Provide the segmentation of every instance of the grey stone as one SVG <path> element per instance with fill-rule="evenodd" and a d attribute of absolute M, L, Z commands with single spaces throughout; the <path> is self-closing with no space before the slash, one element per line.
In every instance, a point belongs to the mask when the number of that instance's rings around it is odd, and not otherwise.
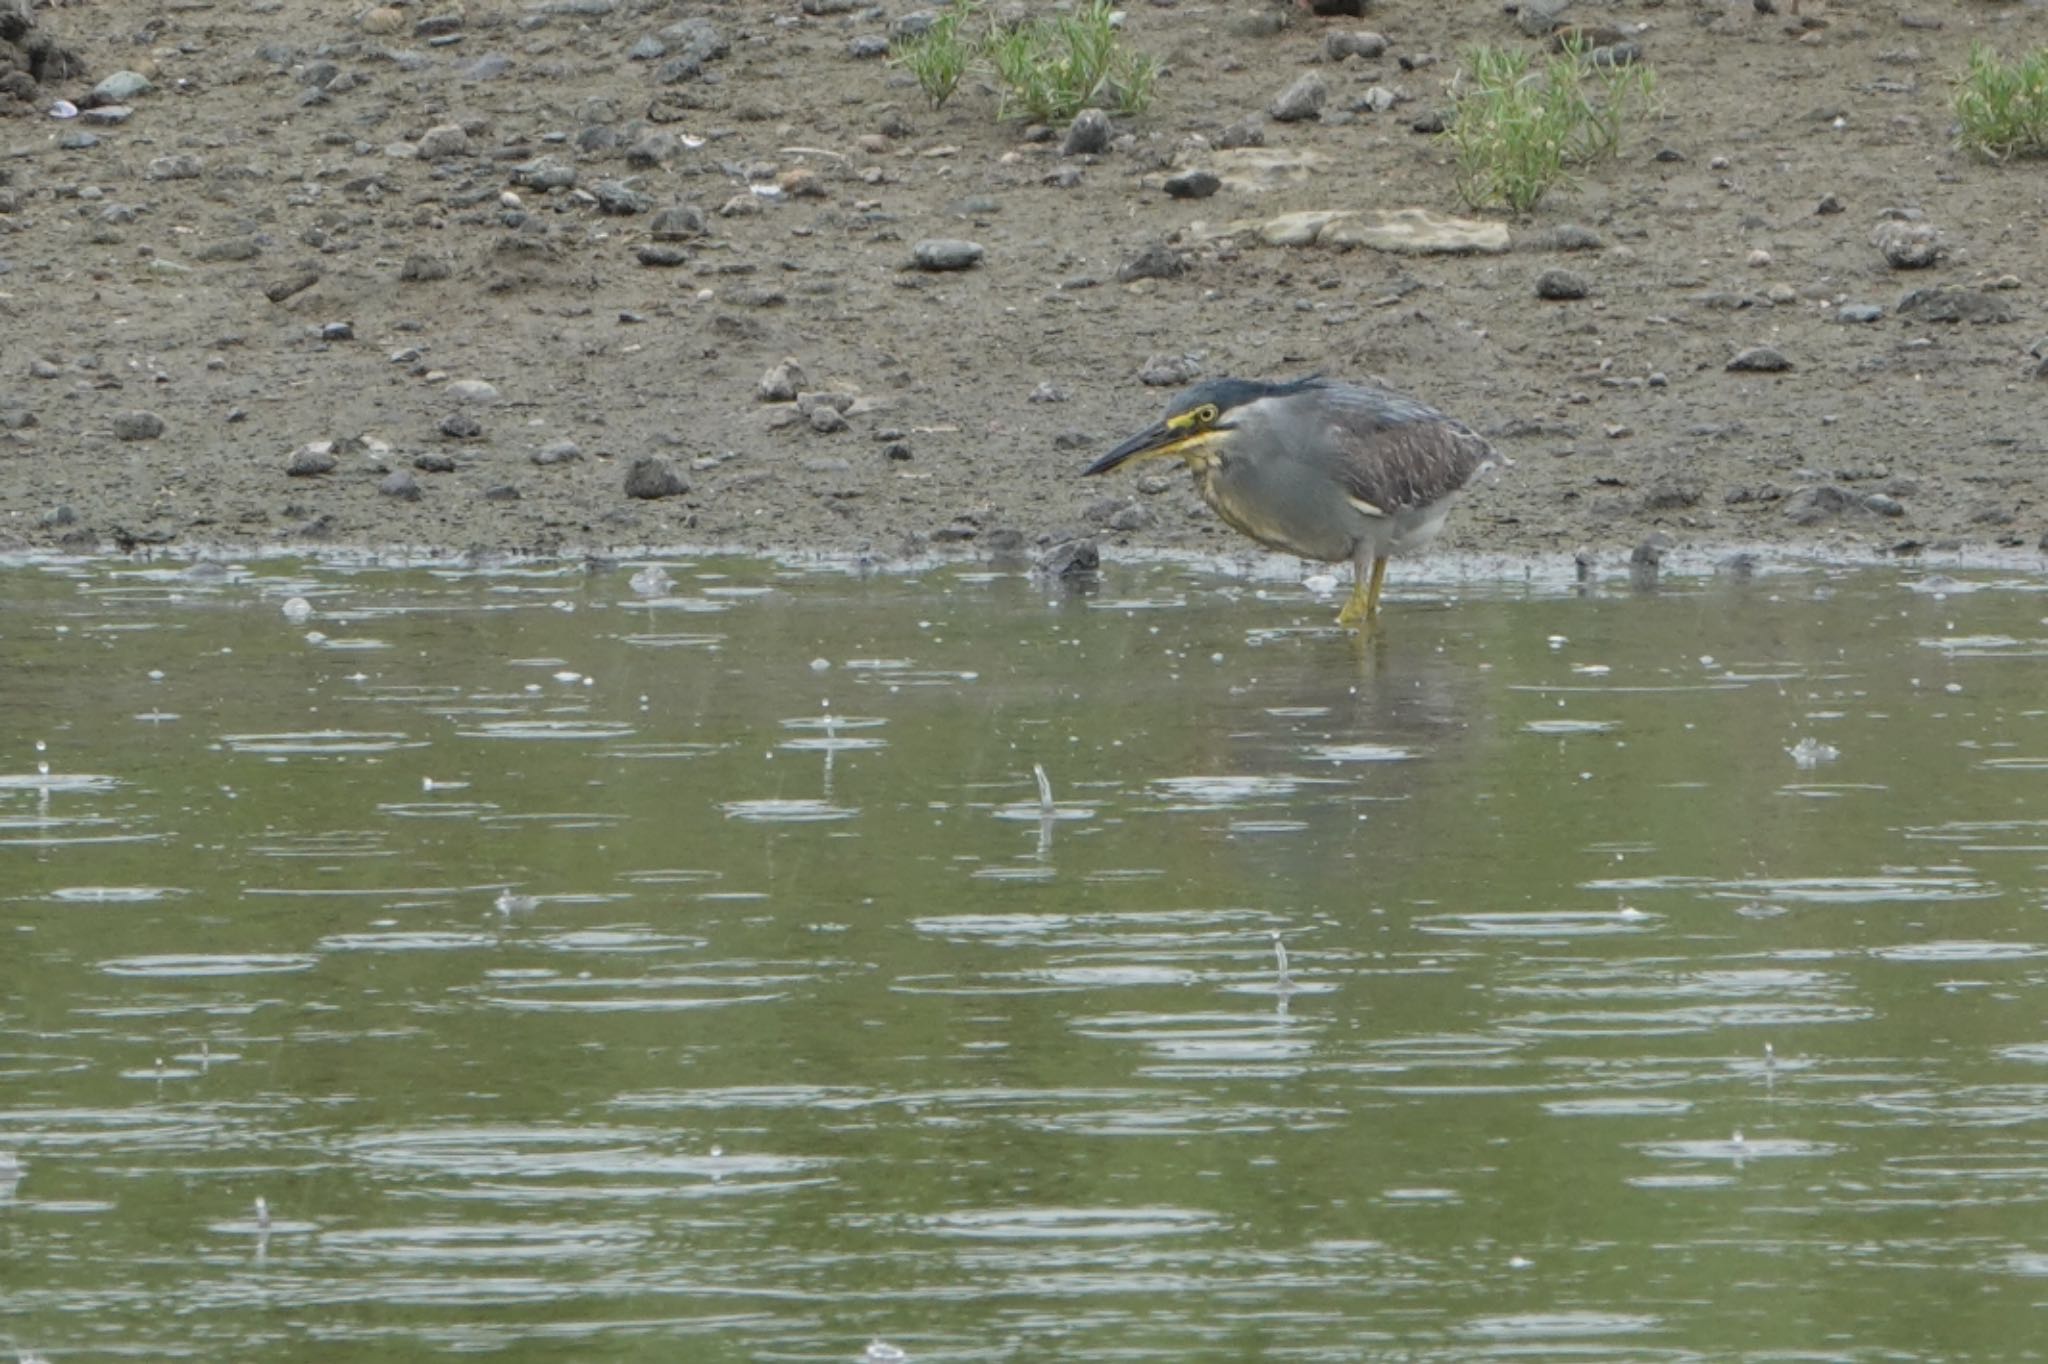
<path fill-rule="evenodd" d="M 1898 269 L 1922 269 L 1935 266 L 1943 252 L 1936 230 L 1928 223 L 1917 221 L 1886 220 L 1872 230 L 1871 240 L 1892 267 Z"/>
<path fill-rule="evenodd" d="M 1545 37 L 1562 24 L 1564 12 L 1569 8 L 1570 0 L 1521 0 L 1516 13 L 1516 25 L 1526 35 L 1532 37 Z"/>
<path fill-rule="evenodd" d="M 1864 506 L 1869 510 L 1885 517 L 1902 517 L 1907 509 L 1900 500 L 1888 494 L 1880 492 L 1874 492 L 1864 496 Z"/>
<path fill-rule="evenodd" d="M 83 103 L 92 106 L 124 104 L 144 94 L 151 93 L 155 87 L 147 78 L 139 73 L 123 69 L 110 74 L 94 85 Z"/>
<path fill-rule="evenodd" d="M 1370 31 L 1333 31 L 1326 34 L 1323 43 L 1323 54 L 1326 60 L 1335 63 L 1354 57 L 1370 59 L 1381 56 L 1388 48 L 1388 41 L 1384 35 Z"/>
<path fill-rule="evenodd" d="M 616 216 L 628 216 L 647 212 L 654 206 L 651 196 L 620 181 L 607 180 L 599 182 L 590 188 L 601 213 Z"/>
<path fill-rule="evenodd" d="M 709 63 L 725 56 L 730 50 L 730 44 L 713 22 L 705 18 L 697 17 L 682 20 L 661 30 L 660 37 L 672 50 L 696 59 L 699 63 Z"/>
<path fill-rule="evenodd" d="M 652 500 L 681 495 L 688 492 L 690 485 L 666 458 L 655 456 L 643 456 L 635 459 L 627 472 L 624 482 L 624 494 L 630 498 Z"/>
<path fill-rule="evenodd" d="M 1913 317 L 1923 321 L 1953 323 L 1966 321 L 1980 324 L 2013 322 L 2017 316 L 2014 306 L 2002 296 L 1986 291 L 1957 286 L 1940 286 L 1915 290 L 1904 296 L 1896 307 L 1900 317 Z"/>
<path fill-rule="evenodd" d="M 547 443 L 530 456 L 531 462 L 541 467 L 580 461 L 582 457 L 580 449 L 573 440 L 559 439 Z"/>
<path fill-rule="evenodd" d="M 476 417 L 468 413 L 457 412 L 446 417 L 440 423 L 438 428 L 441 434 L 451 439 L 468 440 L 481 438 L 484 427 Z"/>
<path fill-rule="evenodd" d="M 807 415 L 808 422 L 813 431 L 826 434 L 836 433 L 848 429 L 847 419 L 836 407 L 829 405 L 819 405 L 811 408 Z"/>
<path fill-rule="evenodd" d="M 410 470 L 399 469 L 387 474 L 377 485 L 378 494 L 408 501 L 418 501 L 423 494 L 419 484 Z"/>
<path fill-rule="evenodd" d="M 116 414 L 112 420 L 112 431 L 116 438 L 125 441 L 153 440 L 162 435 L 165 429 L 165 422 L 158 414 L 145 410 L 134 410 Z"/>
<path fill-rule="evenodd" d="M 1203 199 L 1215 194 L 1221 185 L 1220 177 L 1207 169 L 1190 169 L 1176 173 L 1165 180 L 1163 186 L 1166 193 L 1171 197 L 1187 199 Z"/>
<path fill-rule="evenodd" d="M 1274 99 L 1267 110 L 1274 121 L 1285 122 L 1305 121 L 1318 118 L 1328 95 L 1328 87 L 1321 77 L 1312 71 L 1299 77 Z"/>
<path fill-rule="evenodd" d="M 646 243 L 635 248 L 636 259 L 643 265 L 652 268 L 674 268 L 688 263 L 691 255 L 683 248 L 672 244 Z"/>
<path fill-rule="evenodd" d="M 1073 119 L 1062 142 L 1060 154 L 1066 156 L 1101 153 L 1108 148 L 1112 134 L 1111 123 L 1106 113 L 1099 109 L 1090 108 L 1081 110 Z"/>
<path fill-rule="evenodd" d="M 1143 279 L 1164 279 L 1178 277 L 1186 271 L 1186 263 L 1180 253 L 1161 243 L 1154 243 L 1118 268 L 1117 276 L 1118 282 L 1128 283 Z"/>
<path fill-rule="evenodd" d="M 1878 322 L 1884 315 L 1884 309 L 1878 305 L 1855 303 L 1845 303 L 1839 307 L 1836 313 L 1836 321 L 1847 324 L 1864 324 Z"/>
<path fill-rule="evenodd" d="M 913 248 L 913 264 L 920 270 L 938 272 L 965 270 L 977 266 L 982 260 L 985 250 L 979 243 L 957 239 L 931 238 L 918 241 Z"/>
<path fill-rule="evenodd" d="M 111 104 L 83 110 L 79 116 L 82 123 L 98 126 L 117 126 L 127 123 L 133 116 L 133 107 L 123 104 Z"/>
<path fill-rule="evenodd" d="M 629 60 L 640 61 L 659 60 L 668 54 L 668 46 L 652 35 L 644 35 L 628 48 L 626 55 Z"/>
<path fill-rule="evenodd" d="M 332 441 L 317 441 L 298 446 L 288 459 L 285 472 L 291 477 L 306 477 L 326 474 L 334 470 L 338 462 Z"/>
<path fill-rule="evenodd" d="M 805 372 L 794 358 L 785 358 L 768 368 L 757 384 L 757 396 L 761 401 L 783 402 L 794 401 L 803 389 L 806 379 Z"/>
<path fill-rule="evenodd" d="M 1753 346 L 1738 352 L 1726 365 L 1727 370 L 1737 372 L 1783 372 L 1793 368 L 1792 362 L 1781 352 L 1771 346 Z"/>
<path fill-rule="evenodd" d="M 498 402 L 501 396 L 495 386 L 484 380 L 463 378 L 450 381 L 446 387 L 446 393 L 454 401 L 468 405 L 488 406 Z"/>
<path fill-rule="evenodd" d="M 1863 506 L 1863 501 L 1835 485 L 1825 484 L 1800 490 L 1786 500 L 1782 514 L 1796 525 L 1812 526 Z"/>
<path fill-rule="evenodd" d="M 1222 150 L 1262 147 L 1265 142 L 1265 132 L 1254 117 L 1247 117 L 1221 128 L 1213 139 L 1213 146 Z"/>
<path fill-rule="evenodd" d="M 1178 387 L 1189 383 L 1202 372 L 1202 364 L 1194 355 L 1176 355 L 1156 354 L 1148 357 L 1138 370 L 1138 377 L 1141 383 L 1154 387 Z"/>
<path fill-rule="evenodd" d="M 1560 269 L 1551 269 L 1541 273 L 1535 283 L 1535 294 L 1541 299 L 1557 301 L 1579 300 L 1587 297 L 1590 292 L 1590 285 L 1584 277 L 1574 272 Z"/>
<path fill-rule="evenodd" d="M 1050 577 L 1067 578 L 1083 576 L 1094 573 L 1099 569 L 1100 557 L 1098 548 L 1092 539 L 1067 539 L 1054 545 L 1039 557 L 1034 564 L 1034 571 Z"/>
<path fill-rule="evenodd" d="M 885 57 L 891 45 L 887 37 L 877 34 L 858 35 L 849 41 L 847 47 L 847 55 L 856 60 L 870 60 Z"/>
<path fill-rule="evenodd" d="M 706 228 L 704 216 L 698 209 L 687 205 L 675 205 L 656 212 L 649 221 L 649 234 L 656 241 L 669 242 L 686 240 L 704 235 Z"/>
<path fill-rule="evenodd" d="M 494 502 L 510 502 L 522 500 L 522 495 L 516 486 L 508 483 L 493 484 L 484 489 L 481 495 L 484 500 Z"/>
<path fill-rule="evenodd" d="M 542 157 L 513 167 L 510 177 L 514 184 L 545 191 L 560 188 L 573 188 L 577 182 L 577 172 L 573 166 L 565 165 L 549 157 Z"/>
<path fill-rule="evenodd" d="M 399 279 L 404 282 L 425 282 L 449 278 L 452 273 L 452 265 L 444 259 L 422 254 L 414 254 L 407 257 L 399 272 Z"/>
<path fill-rule="evenodd" d="M 152 159 L 144 168 L 145 179 L 156 181 L 191 179 L 199 178 L 204 173 L 204 161 L 194 153 L 179 153 Z"/>
<path fill-rule="evenodd" d="M 417 151 L 420 158 L 428 161 L 471 154 L 471 145 L 468 133 L 460 124 L 443 124 L 428 129 L 421 137 L 417 145 Z"/>
<path fill-rule="evenodd" d="M 411 466 L 418 471 L 433 474 L 443 474 L 455 472 L 459 465 L 454 457 L 444 452 L 426 452 L 415 456 Z"/>
<path fill-rule="evenodd" d="M 508 73 L 512 67 L 511 59 L 501 54 L 486 54 L 461 69 L 458 75 L 466 81 L 479 82 L 496 79 Z"/>

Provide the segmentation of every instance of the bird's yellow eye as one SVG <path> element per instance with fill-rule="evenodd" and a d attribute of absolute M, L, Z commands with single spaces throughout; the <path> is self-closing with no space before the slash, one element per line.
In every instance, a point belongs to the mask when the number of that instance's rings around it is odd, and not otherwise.
<path fill-rule="evenodd" d="M 1193 411 L 1191 415 L 1191 422 L 1195 425 L 1205 427 L 1214 423 L 1220 415 L 1219 410 L 1214 404 L 1205 404 Z"/>

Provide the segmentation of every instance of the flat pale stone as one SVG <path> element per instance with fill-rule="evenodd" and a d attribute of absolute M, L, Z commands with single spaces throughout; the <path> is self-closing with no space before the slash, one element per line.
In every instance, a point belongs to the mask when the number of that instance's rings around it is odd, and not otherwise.
<path fill-rule="evenodd" d="M 1281 147 L 1239 147 L 1206 152 L 1200 158 L 1203 166 L 1216 174 L 1224 187 L 1241 192 L 1258 193 L 1305 183 L 1318 175 L 1325 166 L 1325 158 L 1311 151 Z"/>
<path fill-rule="evenodd" d="M 1318 244 L 1338 247 L 1363 246 L 1378 250 L 1406 254 L 1491 254 L 1508 252 L 1511 242 L 1506 224 L 1458 218 L 1419 208 L 1385 211 L 1370 219 L 1347 219 L 1333 222 L 1317 238 Z"/>
<path fill-rule="evenodd" d="M 1333 224 L 1358 216 L 1354 210 L 1325 209 L 1300 211 L 1281 215 L 1258 225 L 1259 236 L 1269 245 L 1284 246 L 1306 246 L 1316 244 Z"/>

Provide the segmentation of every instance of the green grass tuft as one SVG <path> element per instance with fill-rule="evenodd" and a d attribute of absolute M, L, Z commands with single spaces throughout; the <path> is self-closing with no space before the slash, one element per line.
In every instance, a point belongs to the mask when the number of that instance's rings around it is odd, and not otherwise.
<path fill-rule="evenodd" d="M 1959 122 L 1959 143 L 1966 150 L 1998 161 L 2016 157 L 2048 155 L 2048 48 L 2041 48 L 2011 63 L 1985 45 L 1974 46 L 1964 73 L 1957 81 L 1952 105 Z"/>
<path fill-rule="evenodd" d="M 993 77 L 1001 89 L 997 116 L 1051 121 L 1065 119 L 1090 106 L 1121 114 L 1140 113 L 1150 102 L 1159 73 L 1158 62 L 1125 46 L 1108 0 L 1089 0 L 1069 14 L 1034 19 L 1010 29 L 999 29 L 987 19 L 978 0 L 955 0 L 924 34 L 898 45 L 894 59 L 914 76 L 934 108 L 943 106 L 967 76 L 980 70 Z"/>
<path fill-rule="evenodd" d="M 1472 207 L 1503 206 L 1516 215 L 1527 214 L 1553 187 L 1571 184 L 1573 168 L 1616 155 L 1629 122 L 1652 105 L 1655 91 L 1654 73 L 1642 65 L 1594 65 L 1580 49 L 1570 49 L 1533 66 L 1526 51 L 1483 47 L 1470 51 L 1444 134 L 1455 150 L 1459 194 Z"/>

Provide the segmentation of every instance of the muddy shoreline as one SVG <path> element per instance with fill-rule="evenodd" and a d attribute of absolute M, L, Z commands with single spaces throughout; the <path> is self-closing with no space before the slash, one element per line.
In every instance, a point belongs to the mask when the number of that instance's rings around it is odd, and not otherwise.
<path fill-rule="evenodd" d="M 989 94 L 969 89 L 937 112 L 873 48 L 907 6 L 557 3 L 345 11 L 267 0 L 239 6 L 101 3 L 33 12 L 87 68 L 43 93 L 77 102 L 120 69 L 150 81 L 120 121 L 0 118 L 0 550 L 15 552 L 394 552 L 406 558 L 612 554 L 688 548 L 912 563 L 960 557 L 1027 563 L 1086 538 L 1110 561 L 1158 549 L 1245 563 L 1261 554 L 1215 520 L 1179 475 L 1081 481 L 1088 459 L 1155 416 L 1168 394 L 1139 373 L 1374 376 L 1470 422 L 1516 463 L 1466 494 L 1440 549 L 1608 573 L 1649 541 L 1676 567 L 1748 553 L 1828 562 L 2036 563 L 2047 529 L 2048 186 L 2034 166 L 1973 162 L 1950 145 L 1947 82 L 1975 41 L 2014 51 L 2048 41 L 2048 5 L 1834 5 L 1791 22 L 1736 4 L 1611 3 L 1568 15 L 1623 26 L 1658 75 L 1661 106 L 1609 163 L 1543 204 L 1500 254 L 1434 255 L 1266 244 L 1259 226 L 1306 209 L 1464 214 L 1439 140 L 1416 131 L 1470 43 L 1531 43 L 1499 9 L 1377 5 L 1363 19 L 1315 19 L 1275 4 L 1132 4 L 1125 32 L 1168 64 L 1155 105 L 1091 155 L 994 118 Z M 1255 127 L 1273 172 L 1196 200 L 1166 195 L 1165 176 L 1214 163 L 1229 127 Z M 1922 226 L 1938 246 L 1927 269 L 1896 269 L 1877 244 L 1885 223 Z M 1327 88 L 1320 118 L 1282 123 L 1265 112 L 1304 73 Z M 983 252 L 969 269 L 913 269 L 919 241 L 972 240 Z M 1382 31 L 1383 57 L 1329 59 L 1332 32 Z M 1579 299 L 1538 298 L 1536 280 L 1563 269 L 1587 286 Z M 648 460 L 664 497 L 628 496 L 629 473 Z M 1756 346 L 1784 357 L 1782 370 L 1728 369 Z M 794 400 L 762 394 L 785 360 L 795 363 Z M 675 52 L 704 51 L 697 75 L 676 74 Z"/>

